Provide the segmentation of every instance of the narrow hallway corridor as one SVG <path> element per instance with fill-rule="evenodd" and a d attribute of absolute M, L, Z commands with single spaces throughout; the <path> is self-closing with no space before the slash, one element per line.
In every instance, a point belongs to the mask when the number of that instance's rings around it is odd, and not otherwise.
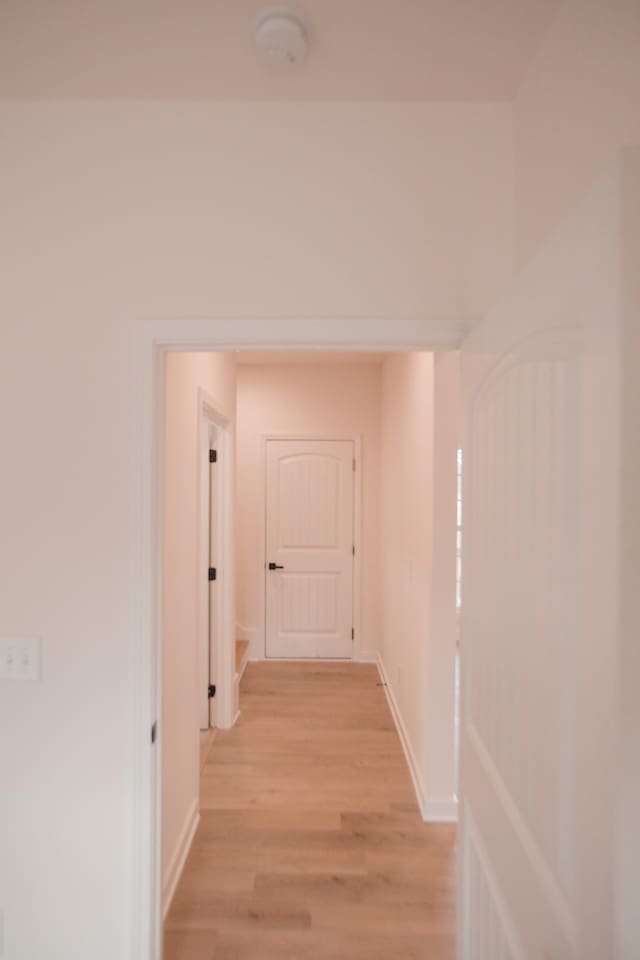
<path fill-rule="evenodd" d="M 201 822 L 165 925 L 165 960 L 379 960 L 455 960 L 455 828 L 422 823 L 403 752 L 376 668 L 366 663 L 249 663 L 242 682 L 242 713 L 235 728 L 214 738 L 202 771 Z"/>

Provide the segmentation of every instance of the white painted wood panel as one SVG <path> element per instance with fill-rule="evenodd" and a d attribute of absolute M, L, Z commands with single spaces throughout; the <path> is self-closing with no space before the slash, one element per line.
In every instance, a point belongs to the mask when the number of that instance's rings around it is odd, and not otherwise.
<path fill-rule="evenodd" d="M 467 888 L 468 889 L 470 925 L 473 931 L 473 937 L 469 940 L 468 953 L 470 960 L 522 960 L 523 954 L 511 925 L 506 908 L 490 864 L 490 858 L 470 815 L 467 824 L 467 845 L 465 856 L 468 871 Z"/>
<path fill-rule="evenodd" d="M 617 427 L 619 393 L 618 328 L 620 317 L 616 182 L 603 182 L 518 281 L 512 294 L 467 341 L 463 356 L 465 411 L 461 760 L 462 860 L 463 901 L 460 952 L 464 960 L 600 960 L 613 956 L 612 807 L 614 797 L 615 693 L 620 454 Z"/>
<path fill-rule="evenodd" d="M 268 657 L 331 657 L 348 658 L 352 657 L 353 597 L 354 490 L 353 473 L 353 441 L 311 440 L 267 440 L 266 551 L 266 653 Z M 269 570 L 269 563 L 277 564 L 279 569 Z"/>

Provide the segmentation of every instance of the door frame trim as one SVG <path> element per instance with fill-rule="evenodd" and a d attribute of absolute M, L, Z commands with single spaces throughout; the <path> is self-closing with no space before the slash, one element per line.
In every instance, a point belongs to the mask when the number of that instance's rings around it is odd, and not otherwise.
<path fill-rule="evenodd" d="M 262 479 L 260 494 L 260 517 L 265 519 L 260 525 L 259 545 L 260 555 L 265 559 L 258 586 L 258 622 L 261 633 L 255 642 L 256 657 L 250 649 L 250 658 L 263 660 L 283 658 L 267 658 L 266 649 L 266 589 L 265 572 L 267 559 L 266 554 L 267 464 L 267 445 L 269 441 L 343 441 L 352 442 L 356 466 L 353 491 L 353 542 L 355 549 L 353 572 L 352 618 L 355 635 L 352 648 L 352 661 L 359 661 L 361 652 L 361 600 L 362 480 L 362 436 L 358 434 L 337 433 L 323 434 L 306 434 L 299 432 L 271 432 L 260 434 L 260 468 Z"/>
<path fill-rule="evenodd" d="M 202 388 L 198 388 L 198 441 L 199 445 L 198 498 L 199 508 L 198 537 L 198 674 L 201 679 L 204 671 L 203 655 L 206 648 L 208 662 L 212 666 L 218 704 L 217 716 L 218 726 L 225 729 L 233 725 L 233 674 L 229 671 L 228 652 L 232 648 L 235 637 L 235 622 L 230 617 L 230 592 L 234 587 L 234 580 L 229 575 L 233 562 L 231 519 L 232 513 L 230 492 L 232 488 L 234 451 L 234 429 L 228 418 L 218 409 L 215 399 Z M 216 428 L 218 453 L 215 510 L 215 526 L 218 533 L 214 547 L 218 577 L 216 581 L 218 598 L 214 624 L 209 615 L 210 591 L 208 569 L 210 564 L 209 541 L 211 522 L 209 502 L 209 472 L 211 468 L 208 457 L 210 423 Z M 207 683 L 211 682 L 210 671 Z"/>
<path fill-rule="evenodd" d="M 132 434 L 132 454 L 137 480 L 132 491 L 131 526 L 131 553 L 136 574 L 132 589 L 132 652 L 133 696 L 131 756 L 132 844 L 131 903 L 131 960 L 160 960 L 162 953 L 162 756 L 162 731 L 152 746 L 149 730 L 162 714 L 162 599 L 164 460 L 163 416 L 165 391 L 164 361 L 166 352 L 190 352 L 258 350 L 290 351 L 374 351 L 387 352 L 457 350 L 467 326 L 445 317 L 340 317 L 305 319 L 298 316 L 237 318 L 208 316 L 174 317 L 139 318 L 132 335 L 132 362 L 138 378 Z"/>

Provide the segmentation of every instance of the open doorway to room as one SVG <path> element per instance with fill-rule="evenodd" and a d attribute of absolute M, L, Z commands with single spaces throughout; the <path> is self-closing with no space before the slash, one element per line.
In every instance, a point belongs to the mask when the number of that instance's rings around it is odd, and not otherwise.
<path fill-rule="evenodd" d="M 385 944 L 388 956 L 414 949 L 427 938 L 442 957 L 454 956 L 454 831 L 456 812 L 453 704 L 455 687 L 457 355 L 420 352 L 241 352 L 168 354 L 165 379 L 164 722 L 163 763 L 163 907 L 166 960 L 189 960 L 225 942 L 240 956 L 280 956 L 284 946 L 305 956 L 352 956 Z M 188 633 L 173 620 L 177 594 L 188 595 L 190 541 L 199 559 L 191 568 L 197 597 L 195 711 L 179 682 L 188 671 Z M 438 899 L 438 925 L 423 902 L 425 889 Z M 177 506 L 176 497 L 188 503 L 196 492 L 197 517 Z M 188 757 L 196 753 L 198 735 L 203 747 L 183 786 Z M 414 856 L 405 851 L 401 837 L 411 837 Z M 226 466 L 227 498 L 220 470 Z M 204 688 L 216 687 L 212 701 Z"/>
<path fill-rule="evenodd" d="M 162 709 L 160 720 L 163 768 L 162 781 L 162 823 L 161 894 L 163 906 L 171 901 L 199 818 L 199 771 L 218 725 L 229 725 L 234 714 L 233 688 L 219 681 L 228 672 L 230 657 L 225 638 L 234 632 L 232 561 L 233 539 L 233 474 L 234 384 L 221 388 L 219 374 L 225 367 L 207 354 L 169 353 L 163 358 L 164 412 L 162 427 L 162 525 L 164 546 L 162 556 Z"/>

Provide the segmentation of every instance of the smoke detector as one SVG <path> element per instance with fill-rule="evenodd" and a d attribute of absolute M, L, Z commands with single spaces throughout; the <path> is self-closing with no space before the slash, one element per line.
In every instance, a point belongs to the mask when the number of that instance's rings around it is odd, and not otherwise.
<path fill-rule="evenodd" d="M 278 8 L 265 11 L 257 17 L 255 28 L 255 43 L 257 51 L 266 62 L 278 67 L 292 67 L 302 62 L 306 55 L 308 47 L 308 42 L 303 22 L 295 15 L 286 9 Z"/>

